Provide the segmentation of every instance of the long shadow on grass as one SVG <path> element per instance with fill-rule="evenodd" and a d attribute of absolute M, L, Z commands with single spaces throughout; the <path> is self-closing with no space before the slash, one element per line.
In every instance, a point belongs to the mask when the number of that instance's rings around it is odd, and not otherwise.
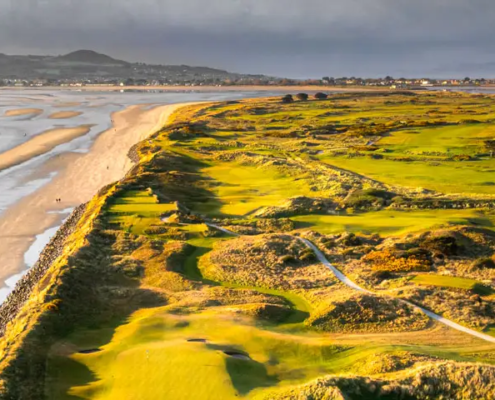
<path fill-rule="evenodd" d="M 166 151 L 158 154 L 150 161 L 141 165 L 145 173 L 131 179 L 132 185 L 138 188 L 144 188 L 148 187 L 152 188 L 155 193 L 159 195 L 161 201 L 170 202 L 178 202 L 193 211 L 199 206 L 202 208 L 211 210 L 212 213 L 217 214 L 220 209 L 224 204 L 210 188 L 221 183 L 209 177 L 204 176 L 200 170 L 212 166 L 189 155 L 170 151 Z"/>
<path fill-rule="evenodd" d="M 52 385 L 47 393 L 47 398 L 54 400 L 78 400 L 87 398 L 69 394 L 69 390 L 73 387 L 81 386 L 81 384 L 85 384 L 96 381 L 98 378 L 87 366 L 67 357 L 55 356 L 49 360 L 47 374 L 55 384 Z M 91 394 L 95 395 L 98 393 L 93 393 Z"/>
<path fill-rule="evenodd" d="M 211 344 L 208 344 L 207 347 L 214 350 L 247 356 L 245 359 L 239 359 L 232 356 L 227 356 L 226 361 L 226 368 L 234 387 L 241 395 L 245 395 L 254 389 L 262 387 L 270 387 L 275 385 L 279 380 L 275 377 L 269 375 L 264 364 L 258 362 L 252 359 L 244 352 L 227 346 Z"/>

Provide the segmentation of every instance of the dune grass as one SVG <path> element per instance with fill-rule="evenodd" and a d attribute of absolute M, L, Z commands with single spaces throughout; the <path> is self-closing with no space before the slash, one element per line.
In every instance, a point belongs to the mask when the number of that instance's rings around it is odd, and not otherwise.
<path fill-rule="evenodd" d="M 307 317 L 312 309 L 311 305 L 300 295 L 296 293 L 273 289 L 249 286 L 245 286 L 226 282 L 215 282 L 204 278 L 201 273 L 198 267 L 199 258 L 212 250 L 216 242 L 230 239 L 225 237 L 223 238 L 213 238 L 195 239 L 189 240 L 189 244 L 194 245 L 194 249 L 184 262 L 184 275 L 191 279 L 211 285 L 219 285 L 227 288 L 240 289 L 250 289 L 265 294 L 272 295 L 284 298 L 292 307 L 294 311 L 284 322 L 284 326 L 277 327 L 283 329 L 290 328 L 297 328 L 301 327 L 300 323 Z"/>

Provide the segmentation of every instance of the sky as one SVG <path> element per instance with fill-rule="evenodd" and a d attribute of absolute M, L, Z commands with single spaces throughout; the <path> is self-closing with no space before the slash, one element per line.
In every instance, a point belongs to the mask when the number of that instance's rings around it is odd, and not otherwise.
<path fill-rule="evenodd" d="M 63 54 L 80 49 L 91 49 L 123 60 L 165 64 L 182 64 L 208 66 L 244 73 L 257 73 L 295 78 L 319 78 L 325 76 L 382 77 L 388 75 L 396 77 L 495 77 L 495 0 L 0 0 L 0 54 Z"/>

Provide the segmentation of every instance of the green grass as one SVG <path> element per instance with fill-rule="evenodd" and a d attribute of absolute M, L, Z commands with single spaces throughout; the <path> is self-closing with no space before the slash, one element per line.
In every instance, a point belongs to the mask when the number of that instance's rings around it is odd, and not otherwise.
<path fill-rule="evenodd" d="M 379 145 L 391 150 L 395 153 L 403 153 L 408 151 L 414 154 L 420 154 L 423 152 L 437 152 L 453 154 L 472 154 L 483 149 L 482 141 L 491 138 L 495 135 L 495 130 L 492 124 L 467 124 L 465 125 L 415 129 L 393 132 L 387 137 L 380 140 Z"/>
<path fill-rule="evenodd" d="M 476 224 L 488 227 L 493 227 L 494 217 L 475 210 L 431 210 L 399 211 L 383 210 L 385 211 L 370 212 L 351 215 L 314 215 L 298 216 L 290 218 L 296 223 L 296 228 L 310 228 L 323 234 L 339 233 L 347 231 L 358 233 L 365 233 L 369 234 L 376 233 L 383 235 L 396 235 L 426 230 L 443 225 L 469 225 L 476 221 Z"/>
<path fill-rule="evenodd" d="M 438 275 L 430 275 L 427 274 L 423 275 L 417 275 L 410 281 L 416 284 L 430 286 L 436 286 L 459 289 L 466 290 L 470 290 L 475 289 L 476 285 L 480 285 L 480 282 L 472 279 L 448 276 Z"/>
<path fill-rule="evenodd" d="M 158 202 L 156 198 L 152 196 L 150 192 L 146 191 L 133 191 L 129 190 L 122 193 L 114 199 L 114 204 L 157 204 Z"/>
<path fill-rule="evenodd" d="M 462 193 L 495 194 L 495 180 L 494 176 L 495 166 L 495 159 L 480 161 L 456 162 L 444 162 L 436 163 L 420 161 L 413 161 L 409 162 L 388 160 L 371 160 L 365 157 L 354 158 L 332 157 L 325 156 L 321 159 L 327 163 L 365 176 L 388 184 L 404 186 L 412 188 L 424 188 L 444 193 Z"/>
<path fill-rule="evenodd" d="M 277 205 L 291 197 L 310 193 L 309 185 L 303 180 L 297 180 L 293 177 L 284 174 L 272 168 L 240 165 L 236 163 L 220 163 L 200 171 L 206 178 L 215 181 L 216 185 L 212 189 L 214 196 L 211 202 L 199 203 L 195 206 L 195 211 L 212 215 L 219 214 L 229 216 L 242 216 L 263 207 Z"/>
<path fill-rule="evenodd" d="M 144 191 L 126 191 L 114 198 L 112 204 L 108 207 L 108 211 L 113 214 L 133 214 L 141 216 L 148 216 L 146 217 L 158 216 L 168 211 L 172 211 L 176 210 L 176 204 L 160 204 L 156 198 L 150 192 Z"/>

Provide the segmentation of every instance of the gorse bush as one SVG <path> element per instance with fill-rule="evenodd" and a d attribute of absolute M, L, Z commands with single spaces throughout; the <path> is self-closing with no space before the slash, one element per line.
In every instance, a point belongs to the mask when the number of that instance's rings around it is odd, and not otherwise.
<path fill-rule="evenodd" d="M 362 260 L 372 265 L 372 270 L 379 271 L 400 272 L 423 271 L 428 271 L 431 269 L 432 263 L 426 253 L 417 253 L 399 252 L 388 249 L 378 251 L 373 251 L 365 255 Z"/>

